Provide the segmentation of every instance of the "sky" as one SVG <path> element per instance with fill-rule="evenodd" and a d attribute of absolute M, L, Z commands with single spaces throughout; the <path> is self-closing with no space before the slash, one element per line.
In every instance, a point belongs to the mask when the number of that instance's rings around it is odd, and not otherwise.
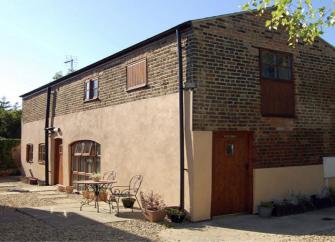
<path fill-rule="evenodd" d="M 58 71 L 62 71 L 66 75 L 68 67 L 64 62 L 68 56 L 73 56 L 78 60 L 74 68 L 79 69 L 143 40 L 185 21 L 200 18 L 241 11 L 240 7 L 248 0 L 120 0 L 0 0 L 0 97 L 5 96 L 13 103 L 22 101 L 19 96 L 51 81 L 53 76 Z M 335 46 L 335 31 L 330 29 L 322 37 Z M 314 1 L 318 4 L 330 5 L 332 0 Z"/>

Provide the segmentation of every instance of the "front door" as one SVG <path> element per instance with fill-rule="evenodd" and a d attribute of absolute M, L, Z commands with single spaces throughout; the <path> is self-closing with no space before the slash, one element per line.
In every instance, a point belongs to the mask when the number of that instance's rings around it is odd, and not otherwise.
<path fill-rule="evenodd" d="M 57 184 L 63 184 L 63 151 L 62 140 L 60 139 L 56 139 L 55 142 L 55 157 L 54 162 L 55 160 L 54 171 L 54 183 Z"/>
<path fill-rule="evenodd" d="M 250 150 L 250 133 L 246 132 L 214 132 L 213 137 L 213 152 L 212 175 L 212 205 L 211 210 L 212 216 L 227 214 L 242 213 L 251 211 L 252 187 L 252 172 Z"/>

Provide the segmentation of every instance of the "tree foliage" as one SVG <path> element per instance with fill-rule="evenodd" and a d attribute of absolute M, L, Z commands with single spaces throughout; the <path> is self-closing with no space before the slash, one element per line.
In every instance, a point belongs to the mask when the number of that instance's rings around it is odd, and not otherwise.
<path fill-rule="evenodd" d="M 11 105 L 9 101 L 4 97 L 0 100 L 0 137 L 7 138 L 20 138 L 21 132 L 21 118 L 22 112 L 19 108 L 18 104 Z"/>
<path fill-rule="evenodd" d="M 280 27 L 283 27 L 287 32 L 289 37 L 288 40 L 289 45 L 293 47 L 300 41 L 306 44 L 312 44 L 316 38 L 323 34 L 325 28 L 334 27 L 335 23 L 335 0 L 330 6 L 314 7 L 311 0 L 250 0 L 242 7 L 245 10 L 257 9 L 261 15 L 263 12 L 270 7 L 271 15 L 271 19 L 266 21 L 266 27 L 276 30 Z"/>

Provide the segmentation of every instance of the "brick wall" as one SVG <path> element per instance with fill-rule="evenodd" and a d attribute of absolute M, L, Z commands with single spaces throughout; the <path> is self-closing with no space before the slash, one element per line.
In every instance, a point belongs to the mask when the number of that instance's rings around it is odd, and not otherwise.
<path fill-rule="evenodd" d="M 193 23 L 195 53 L 193 53 L 193 78 L 198 84 L 198 89 L 194 92 L 193 119 L 193 130 L 249 130 L 254 132 L 254 167 L 274 167 L 290 165 L 303 165 L 320 163 L 323 155 L 335 155 L 335 60 L 335 49 L 322 40 L 318 40 L 313 46 L 298 45 L 296 49 L 287 48 L 287 34 L 276 32 L 270 32 L 263 27 L 266 16 L 260 18 L 247 13 L 238 15 L 213 18 Z M 280 118 L 262 117 L 261 112 L 260 80 L 259 71 L 259 47 L 293 53 L 294 63 L 296 111 L 296 118 Z"/>
<path fill-rule="evenodd" d="M 176 38 L 173 34 L 131 52 L 123 56 L 110 61 L 107 63 L 81 74 L 62 83 L 53 88 L 53 94 L 51 98 L 51 110 L 52 116 L 56 116 L 119 104 L 136 100 L 170 94 L 178 92 L 178 67 Z M 148 87 L 126 92 L 126 65 L 130 63 L 142 58 L 147 58 Z M 45 117 L 46 93 L 44 92 L 36 94 L 23 100 L 23 122 L 26 123 L 46 118 Z M 99 100 L 84 102 L 84 81 L 90 78 L 97 78 L 99 81 Z M 192 34 L 190 30 L 182 33 L 184 65 L 186 69 L 186 52 L 188 52 L 188 40 Z"/>

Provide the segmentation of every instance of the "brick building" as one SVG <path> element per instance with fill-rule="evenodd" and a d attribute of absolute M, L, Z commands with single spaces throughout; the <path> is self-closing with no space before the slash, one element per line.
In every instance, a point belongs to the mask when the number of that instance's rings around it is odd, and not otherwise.
<path fill-rule="evenodd" d="M 117 172 L 118 183 L 125 184 L 135 174 L 144 174 L 143 190 L 153 190 L 162 194 L 168 205 L 179 204 L 180 174 L 180 156 L 178 72 L 182 66 L 183 79 L 184 115 L 185 187 L 185 206 L 194 222 L 222 214 L 254 211 L 259 202 L 281 198 L 292 192 L 308 194 L 319 192 L 323 185 L 322 157 L 335 155 L 335 49 L 321 38 L 310 46 L 299 44 L 294 49 L 287 47 L 287 34 L 282 31 L 269 31 L 264 27 L 267 16 L 259 17 L 252 13 L 242 12 L 186 22 L 77 71 L 23 95 L 22 142 L 22 161 L 25 172 L 29 174 L 29 168 L 41 180 L 45 179 L 45 156 L 49 159 L 49 179 L 51 184 L 59 183 L 69 185 L 75 180 L 87 179 L 91 172 L 113 170 Z M 51 89 L 48 127 L 56 127 L 48 136 L 49 148 L 46 155 L 44 143 L 47 96 L 47 88 Z M 176 31 L 181 33 L 181 64 L 178 58 Z"/>

